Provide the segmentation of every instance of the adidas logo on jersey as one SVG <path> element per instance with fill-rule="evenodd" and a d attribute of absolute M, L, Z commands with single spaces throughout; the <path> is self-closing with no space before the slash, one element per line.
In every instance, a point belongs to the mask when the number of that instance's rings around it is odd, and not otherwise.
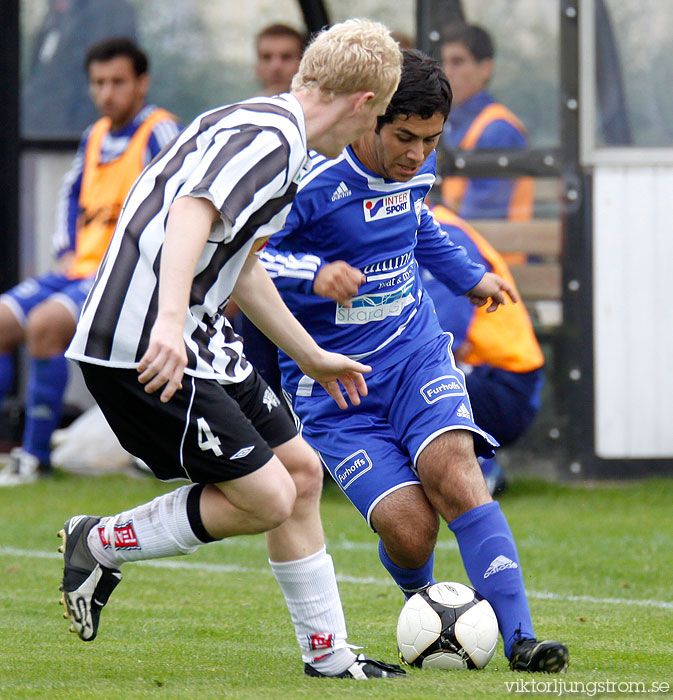
<path fill-rule="evenodd" d="M 471 415 L 464 403 L 461 403 L 456 413 L 457 417 L 470 420 L 471 419 Z"/>
<path fill-rule="evenodd" d="M 341 181 L 337 188 L 334 192 L 331 200 L 332 202 L 351 196 L 352 192 L 350 190 L 346 185 L 344 181 Z"/>
<path fill-rule="evenodd" d="M 513 569 L 518 568 L 518 564 L 502 554 L 493 560 L 484 574 L 483 578 L 485 579 L 495 574 L 507 569 Z"/>

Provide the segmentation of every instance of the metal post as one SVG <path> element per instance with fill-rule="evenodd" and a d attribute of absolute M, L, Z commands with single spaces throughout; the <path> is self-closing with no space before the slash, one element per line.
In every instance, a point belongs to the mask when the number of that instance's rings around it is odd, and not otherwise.
<path fill-rule="evenodd" d="M 580 166 L 580 143 L 579 36 L 578 23 L 579 5 L 577 0 L 562 0 L 560 4 L 561 80 L 561 136 L 562 174 L 564 190 L 564 213 L 563 288 L 562 295 L 564 319 L 556 381 L 559 393 L 559 403 L 567 424 L 561 434 L 561 442 L 564 447 L 564 462 L 561 474 L 573 478 L 586 478 L 593 462 L 594 439 L 592 269 L 591 177 Z"/>
<path fill-rule="evenodd" d="M 0 113 L 0 177 L 0 241 L 0 292 L 4 291 L 18 282 L 19 272 L 18 252 L 19 248 L 19 58 L 19 0 L 3 0 L 0 4 L 0 24 L 3 36 L 0 46 Z"/>
<path fill-rule="evenodd" d="M 330 25 L 329 16 L 322 0 L 298 0 L 309 35 L 311 35 Z"/>

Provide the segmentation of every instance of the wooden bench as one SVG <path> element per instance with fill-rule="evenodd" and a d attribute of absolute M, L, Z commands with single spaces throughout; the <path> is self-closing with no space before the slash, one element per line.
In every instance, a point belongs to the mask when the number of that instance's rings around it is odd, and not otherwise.
<path fill-rule="evenodd" d="M 565 380 L 560 359 L 563 343 L 562 271 L 561 256 L 563 245 L 562 225 L 560 218 L 540 218 L 525 222 L 501 220 L 470 220 L 469 223 L 501 253 L 525 253 L 529 260 L 524 264 L 510 264 L 509 268 L 531 317 L 535 333 L 545 356 L 545 380 L 541 400 L 541 407 L 536 419 L 535 428 L 527 432 L 515 445 L 499 450 L 499 458 L 505 466 L 536 465 L 527 469 L 538 476 L 542 473 L 555 474 L 560 456 L 559 426 L 564 424 L 563 404 L 560 398 L 559 388 Z"/>
<path fill-rule="evenodd" d="M 520 293 L 531 315 L 535 327 L 541 331 L 560 325 L 562 321 L 562 271 L 560 261 L 560 255 L 562 247 L 562 231 L 560 219 L 538 219 L 522 222 L 502 220 L 470 220 L 469 222 L 499 253 L 524 253 L 529 259 L 525 264 L 510 264 L 509 266 Z"/>

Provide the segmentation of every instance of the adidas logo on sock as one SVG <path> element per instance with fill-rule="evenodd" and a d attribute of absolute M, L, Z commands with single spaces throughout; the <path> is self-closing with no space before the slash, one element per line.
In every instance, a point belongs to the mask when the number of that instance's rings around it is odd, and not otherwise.
<path fill-rule="evenodd" d="M 471 415 L 464 403 L 461 403 L 456 413 L 457 417 L 463 418 L 466 419 L 471 419 Z"/>
<path fill-rule="evenodd" d="M 350 190 L 346 185 L 344 181 L 341 181 L 339 185 L 332 195 L 332 202 L 351 196 L 352 192 Z"/>
<path fill-rule="evenodd" d="M 493 560 L 484 574 L 483 578 L 485 579 L 495 574 L 507 569 L 513 569 L 518 568 L 518 564 L 502 554 Z"/>

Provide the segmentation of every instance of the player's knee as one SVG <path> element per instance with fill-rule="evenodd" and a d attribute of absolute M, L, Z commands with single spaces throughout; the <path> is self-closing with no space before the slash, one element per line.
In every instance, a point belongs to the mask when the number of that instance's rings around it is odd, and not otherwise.
<path fill-rule="evenodd" d="M 293 473 L 293 477 L 297 490 L 297 500 L 313 500 L 319 498 L 322 490 L 323 478 L 323 470 L 321 462 L 314 452 L 310 450 L 302 461 L 300 470 L 296 473 Z"/>
<path fill-rule="evenodd" d="M 75 324 L 70 318 L 67 310 L 63 309 L 63 313 L 53 311 L 53 307 L 45 303 L 37 306 L 28 316 L 26 326 L 26 340 L 29 352 L 34 357 L 49 357 L 64 352 L 68 346 L 74 332 Z"/>
<path fill-rule="evenodd" d="M 413 527 L 408 528 L 408 532 L 406 537 L 403 541 L 404 545 L 404 549 L 407 561 L 407 568 L 418 568 L 424 564 L 430 557 L 435 547 L 438 533 L 438 527 L 431 523 L 427 522 L 417 526 L 415 523 Z"/>
<path fill-rule="evenodd" d="M 25 331 L 14 315 L 7 304 L 0 302 L 0 353 L 6 354 L 14 350 L 25 339 Z"/>
<path fill-rule="evenodd" d="M 278 464 L 280 470 L 271 487 L 267 491 L 261 508 L 257 509 L 258 517 L 263 520 L 265 530 L 273 529 L 283 524 L 293 513 L 297 497 L 297 490 L 293 481 L 282 467 Z"/>
<path fill-rule="evenodd" d="M 396 521 L 387 528 L 385 534 L 381 533 L 385 548 L 394 563 L 404 568 L 413 569 L 421 567 L 430 557 L 436 544 L 439 527 L 439 520 L 435 513 L 425 517 L 421 516 L 412 520 L 400 519 Z"/>
<path fill-rule="evenodd" d="M 268 500 L 265 504 L 259 516 L 262 521 L 263 530 L 270 530 L 280 526 L 292 515 L 295 505 L 297 494 L 296 489 L 291 484 L 292 488 L 281 488 L 275 493 L 273 498 Z"/>
<path fill-rule="evenodd" d="M 436 542 L 437 532 L 430 529 L 422 531 L 414 526 L 399 532 L 394 542 L 383 542 L 388 554 L 395 564 L 403 568 L 416 569 L 424 565 L 432 555 Z"/>
<path fill-rule="evenodd" d="M 438 513 L 428 500 L 423 488 L 419 485 L 410 485 L 398 489 L 389 494 L 374 507 L 371 518 L 372 525 L 382 539 L 387 552 L 395 564 L 404 568 L 419 568 L 428 560 L 435 546 L 440 525 Z"/>
<path fill-rule="evenodd" d="M 297 439 L 296 443 L 291 453 L 282 455 L 283 463 L 293 479 L 297 492 L 297 500 L 312 500 L 319 499 L 321 493 L 323 481 L 323 467 L 315 451 L 301 439 Z"/>

